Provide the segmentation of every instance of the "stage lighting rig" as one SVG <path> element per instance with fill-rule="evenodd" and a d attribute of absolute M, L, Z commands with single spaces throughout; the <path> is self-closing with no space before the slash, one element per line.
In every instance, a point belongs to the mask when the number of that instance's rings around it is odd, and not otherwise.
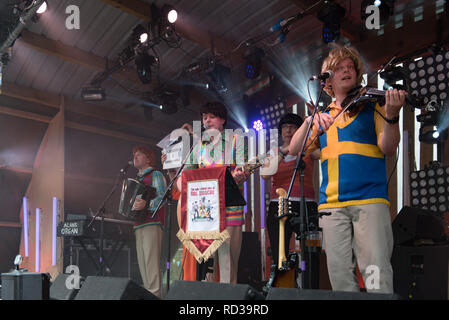
<path fill-rule="evenodd" d="M 259 77 L 262 65 L 262 58 L 265 54 L 263 50 L 259 48 L 255 47 L 252 47 L 247 49 L 243 57 L 245 61 L 245 74 L 248 79 L 255 79 Z"/>
<path fill-rule="evenodd" d="M 341 21 L 345 15 L 346 10 L 337 3 L 332 1 L 325 1 L 324 5 L 318 13 L 317 18 L 323 22 L 323 30 L 322 32 L 323 40 L 326 44 L 338 40 L 340 33 L 340 29 Z"/>
<path fill-rule="evenodd" d="M 227 81 L 227 78 L 231 72 L 231 70 L 227 67 L 221 64 L 215 62 L 212 65 L 213 67 L 212 71 L 208 72 L 207 74 L 210 80 L 210 87 L 215 90 L 218 94 L 225 93 L 228 91 Z"/>
<path fill-rule="evenodd" d="M 99 85 L 92 84 L 89 86 L 83 87 L 81 93 L 82 99 L 85 101 L 101 101 L 105 100 L 106 94 L 104 89 Z"/>
<path fill-rule="evenodd" d="M 176 48 L 180 47 L 181 40 L 180 36 L 176 32 L 175 27 L 175 23 L 177 19 L 178 15 L 177 11 L 173 7 L 169 5 L 164 5 L 161 9 L 153 3 L 151 6 L 151 18 L 148 27 L 152 36 L 155 41 L 162 40 L 166 42 L 168 46 Z"/>
<path fill-rule="evenodd" d="M 131 40 L 133 45 L 143 44 L 148 41 L 149 37 L 148 31 L 141 25 L 139 24 L 133 29 L 131 38 L 133 39 Z"/>
<path fill-rule="evenodd" d="M 178 93 L 165 88 L 159 88 L 156 92 L 157 97 L 157 101 L 159 102 L 161 111 L 167 114 L 173 114 L 177 112 L 178 110 L 178 103 L 177 101 L 180 96 Z"/>
<path fill-rule="evenodd" d="M 156 57 L 149 55 L 146 51 L 142 51 L 142 52 L 136 55 L 135 61 L 137 73 L 139 77 L 139 78 L 143 84 L 147 84 L 151 82 L 152 78 L 152 67 L 157 64 L 158 60 Z"/>

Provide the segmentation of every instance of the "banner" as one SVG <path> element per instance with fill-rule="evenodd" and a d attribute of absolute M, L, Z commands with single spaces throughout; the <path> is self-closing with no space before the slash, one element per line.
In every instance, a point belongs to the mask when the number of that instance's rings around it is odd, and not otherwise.
<path fill-rule="evenodd" d="M 199 263 L 209 259 L 225 240 L 229 239 L 229 234 L 226 229 L 225 212 L 225 186 L 226 166 L 219 167 L 196 169 L 183 171 L 182 176 L 181 215 L 181 227 L 177 235 L 180 240 L 183 244 L 192 254 Z"/>

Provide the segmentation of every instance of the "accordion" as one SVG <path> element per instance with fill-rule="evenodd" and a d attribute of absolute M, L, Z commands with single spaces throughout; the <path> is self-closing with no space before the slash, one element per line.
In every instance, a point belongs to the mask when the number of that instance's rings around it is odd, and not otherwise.
<path fill-rule="evenodd" d="M 123 180 L 119 208 L 119 214 L 131 220 L 142 219 L 146 216 L 147 209 L 150 201 L 156 197 L 156 188 L 149 186 L 147 186 L 135 179 L 128 178 Z M 148 203 L 145 208 L 141 210 L 134 210 L 132 209 L 135 202 L 139 198 L 144 200 Z"/>

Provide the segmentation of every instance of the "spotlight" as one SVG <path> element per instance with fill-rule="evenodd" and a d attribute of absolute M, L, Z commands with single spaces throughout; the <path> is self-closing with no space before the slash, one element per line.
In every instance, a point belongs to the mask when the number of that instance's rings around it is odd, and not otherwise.
<path fill-rule="evenodd" d="M 133 29 L 132 34 L 132 40 L 133 44 L 136 44 L 141 43 L 141 44 L 145 43 L 148 39 L 149 35 L 147 31 L 143 26 L 139 24 Z"/>
<path fill-rule="evenodd" d="M 42 13 L 46 12 L 47 8 L 47 3 L 45 0 L 40 6 L 36 12 L 38 14 L 44 14 Z"/>
<path fill-rule="evenodd" d="M 176 22 L 178 15 L 177 11 L 171 6 L 166 4 L 166 5 L 163 6 L 161 10 L 162 16 L 165 19 L 170 23 L 172 24 Z"/>
<path fill-rule="evenodd" d="M 449 62 L 449 51 L 443 52 L 440 50 L 436 50 L 435 45 L 428 50 L 435 54 L 419 59 L 411 59 L 407 66 L 409 73 L 410 90 L 412 94 L 421 95 L 425 104 L 434 101 L 440 102 L 445 101 L 448 97 Z"/>
<path fill-rule="evenodd" d="M 102 87 L 98 86 L 86 86 L 88 87 L 83 87 L 81 93 L 82 99 L 85 101 L 104 101 L 106 96 L 105 91 Z"/>
<path fill-rule="evenodd" d="M 48 5 L 46 1 L 43 1 L 35 13 L 31 18 L 31 20 L 35 23 L 37 23 L 41 16 L 43 14 L 47 11 L 48 7 Z M 25 4 L 25 10 L 28 10 L 36 5 L 36 0 L 27 0 Z"/>
<path fill-rule="evenodd" d="M 226 81 L 227 76 L 230 74 L 230 69 L 220 64 L 215 64 L 215 65 L 211 71 L 207 73 L 211 81 L 208 86 L 214 89 L 219 93 L 223 93 L 227 92 L 228 89 Z"/>
<path fill-rule="evenodd" d="M 148 53 L 144 52 L 143 52 L 136 56 L 135 62 L 137 70 L 137 73 L 142 83 L 145 84 L 150 83 L 152 79 L 151 68 L 153 64 L 158 60 L 153 56 L 148 55 Z"/>
<path fill-rule="evenodd" d="M 253 122 L 253 128 L 257 131 L 259 131 L 263 129 L 263 124 L 261 120 L 257 120 Z"/>
<path fill-rule="evenodd" d="M 340 27 L 341 19 L 344 17 L 346 10 L 338 4 L 334 2 L 329 1 L 325 1 L 324 5 L 318 13 L 317 18 L 324 23 L 323 28 L 323 40 L 326 44 L 338 40 L 340 33 Z"/>
<path fill-rule="evenodd" d="M 261 66 L 262 65 L 261 60 L 264 55 L 264 51 L 263 50 L 259 48 L 253 48 L 255 49 L 250 48 L 252 49 L 248 49 L 243 58 L 246 60 L 245 69 L 245 74 L 247 78 L 252 79 L 258 78 L 260 74 Z"/>
<path fill-rule="evenodd" d="M 169 114 L 173 114 L 177 112 L 178 108 L 177 104 L 177 100 L 179 96 L 179 94 L 175 92 L 163 89 L 159 89 L 157 95 L 158 95 L 158 99 L 161 103 L 160 102 L 159 109 L 163 112 Z"/>
<path fill-rule="evenodd" d="M 423 127 L 421 127 L 420 130 L 419 137 L 419 141 L 424 143 L 431 144 L 435 144 L 448 139 L 448 131 L 447 129 L 440 132 L 436 130 L 431 129 L 425 132 Z"/>

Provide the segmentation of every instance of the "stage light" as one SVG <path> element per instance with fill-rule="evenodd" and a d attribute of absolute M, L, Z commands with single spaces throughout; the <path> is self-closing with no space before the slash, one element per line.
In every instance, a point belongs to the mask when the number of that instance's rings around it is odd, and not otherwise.
<path fill-rule="evenodd" d="M 157 60 L 154 56 L 150 56 L 147 52 L 142 52 L 136 56 L 135 61 L 137 72 L 139 78 L 143 84 L 147 84 L 151 82 L 152 78 L 152 74 L 151 69 L 153 65 Z"/>
<path fill-rule="evenodd" d="M 171 6 L 166 4 L 166 5 L 163 6 L 161 10 L 162 14 L 162 18 L 163 16 L 168 22 L 172 24 L 176 22 L 178 15 L 177 11 Z"/>
<path fill-rule="evenodd" d="M 47 3 L 45 0 L 40 6 L 36 12 L 38 14 L 44 14 L 42 13 L 46 12 L 48 5 L 47 7 Z"/>
<path fill-rule="evenodd" d="M 252 79 L 258 78 L 260 74 L 262 64 L 261 60 L 264 55 L 264 51 L 262 49 L 258 48 L 248 48 L 243 57 L 246 61 L 245 66 L 245 74 L 247 78 Z"/>
<path fill-rule="evenodd" d="M 132 34 L 132 38 L 133 44 L 141 43 L 141 44 L 145 43 L 148 39 L 149 35 L 147 31 L 143 26 L 139 24 L 133 29 Z"/>
<path fill-rule="evenodd" d="M 328 43 L 338 40 L 340 33 L 340 25 L 341 21 L 345 14 L 346 10 L 337 3 L 329 1 L 325 1 L 324 5 L 318 13 L 317 18 L 323 22 L 323 42 Z"/>
<path fill-rule="evenodd" d="M 157 93 L 158 101 L 160 101 L 159 108 L 161 111 L 167 114 L 173 114 L 177 112 L 178 108 L 177 103 L 177 99 L 179 98 L 179 94 L 175 92 L 160 88 Z"/>
<path fill-rule="evenodd" d="M 259 121 L 263 125 L 263 129 L 277 129 L 280 120 L 287 112 L 286 106 L 284 101 L 275 101 L 270 105 L 262 106 L 258 111 L 258 113 L 248 117 L 253 123 L 253 128 L 257 130 L 254 126 Z"/>
<path fill-rule="evenodd" d="M 424 143 L 431 144 L 435 144 L 448 139 L 448 129 L 440 131 L 439 130 L 429 129 L 425 132 L 423 127 L 421 127 L 419 133 L 419 141 Z"/>
<path fill-rule="evenodd" d="M 449 188 L 446 187 L 449 180 L 449 167 L 442 167 L 441 164 L 435 161 L 426 166 L 424 170 L 416 171 L 410 173 L 410 185 L 411 203 L 413 207 L 420 207 L 424 209 L 442 213 L 446 212 L 449 207 Z"/>
<path fill-rule="evenodd" d="M 88 87 L 83 87 L 81 93 L 82 99 L 85 101 L 104 101 L 106 96 L 105 91 L 102 87 L 98 86 L 86 86 Z"/>
<path fill-rule="evenodd" d="M 261 120 L 256 120 L 255 122 L 254 120 L 253 127 L 256 131 L 259 131 L 263 129 L 263 124 Z"/>
<path fill-rule="evenodd" d="M 380 0 L 375 0 L 374 3 L 375 6 L 378 7 L 381 5 L 382 1 Z"/>
<path fill-rule="evenodd" d="M 427 104 L 432 101 L 440 102 L 446 100 L 448 96 L 449 62 L 449 51 L 443 52 L 441 50 L 435 51 L 432 46 L 429 51 L 437 53 L 418 60 L 411 60 L 406 66 L 409 72 L 410 92 L 415 95 L 421 95 L 425 104 Z"/>
<path fill-rule="evenodd" d="M 215 90 L 219 93 L 223 93 L 227 92 L 228 89 L 226 80 L 227 76 L 231 73 L 230 69 L 222 65 L 217 63 L 218 64 L 214 64 L 212 71 L 208 72 L 207 75 L 209 76 L 210 80 L 209 86 Z"/>

